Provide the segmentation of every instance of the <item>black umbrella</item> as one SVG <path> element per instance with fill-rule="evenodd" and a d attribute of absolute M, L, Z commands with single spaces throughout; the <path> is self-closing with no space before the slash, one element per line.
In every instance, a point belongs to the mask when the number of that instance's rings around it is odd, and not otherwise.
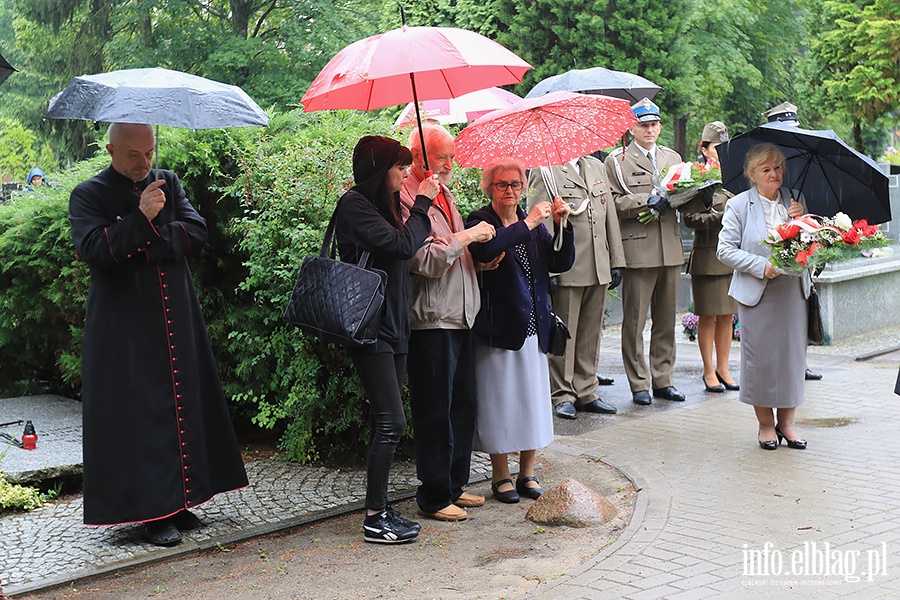
<path fill-rule="evenodd" d="M 9 75 L 14 72 L 18 70 L 11 66 L 7 60 L 0 54 L 0 83 L 3 83 Z"/>
<path fill-rule="evenodd" d="M 734 193 L 739 193 L 749 188 L 749 183 L 743 175 L 744 156 L 752 146 L 766 142 L 776 144 L 786 156 L 786 170 L 783 186 L 803 192 L 810 213 L 831 217 L 841 211 L 853 219 L 865 219 L 871 224 L 878 224 L 891 220 L 888 184 L 888 178 L 873 160 L 851 148 L 831 130 L 809 130 L 774 121 L 735 137 L 717 147 L 722 169 L 724 187 Z"/>
<path fill-rule="evenodd" d="M 254 126 L 267 126 L 269 117 L 241 88 L 181 72 L 157 67 L 114 71 L 95 75 L 84 75 L 73 78 L 65 89 L 51 99 L 46 117 L 54 119 L 72 119 L 99 122 L 158 125 L 195 129 Z"/>
<path fill-rule="evenodd" d="M 627 100 L 633 104 L 645 97 L 652 99 L 660 91 L 661 87 L 640 76 L 626 72 L 616 71 L 600 67 L 585 69 L 574 69 L 561 74 L 545 78 L 531 89 L 525 98 L 532 98 L 556 91 L 567 91 L 591 94 L 599 94 Z"/>

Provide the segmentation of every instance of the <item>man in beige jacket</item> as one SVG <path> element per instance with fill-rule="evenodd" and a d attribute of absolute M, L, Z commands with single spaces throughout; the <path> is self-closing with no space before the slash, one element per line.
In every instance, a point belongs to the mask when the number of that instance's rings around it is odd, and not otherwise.
<path fill-rule="evenodd" d="M 652 178 L 666 167 L 683 161 L 675 151 L 655 144 L 661 132 L 659 108 L 647 98 L 631 107 L 639 123 L 630 128 L 634 139 L 624 150 L 620 148 L 611 153 L 605 161 L 607 177 L 618 214 L 626 261 L 626 268 L 622 285 L 623 320 L 622 329 L 622 356 L 634 403 L 641 405 L 651 405 L 651 385 L 654 397 L 683 402 L 685 396 L 674 387 L 673 374 L 675 355 L 675 316 L 681 269 L 684 260 L 678 218 L 665 199 L 659 196 Z M 649 372 L 644 356 L 643 331 L 648 310 L 652 317 Z M 645 224 L 638 220 L 639 213 L 648 209 L 657 209 L 659 217 Z"/>
<path fill-rule="evenodd" d="M 576 255 L 573 267 L 567 272 L 556 275 L 557 285 L 552 294 L 553 311 L 567 324 L 572 336 L 568 342 L 564 356 L 549 355 L 552 400 L 556 417 L 575 420 L 578 411 L 611 414 L 618 412 L 615 407 L 604 402 L 595 392 L 597 385 L 597 370 L 607 290 L 618 286 L 626 263 L 615 205 L 606 182 L 606 173 L 602 162 L 590 155 L 548 169 L 558 195 L 572 210 L 568 219 L 573 226 Z M 554 201 L 539 167 L 530 172 L 528 204 L 532 206 L 545 201 Z"/>
<path fill-rule="evenodd" d="M 470 331 L 480 307 L 480 297 L 473 260 L 467 248 L 470 243 L 487 241 L 495 236 L 494 227 L 485 222 L 466 230 L 449 188 L 455 150 L 452 136 L 441 125 L 423 125 L 425 145 L 430 171 L 426 171 L 419 131 L 414 129 L 409 144 L 414 163 L 400 193 L 404 220 L 413 203 L 419 184 L 426 177 L 437 177 L 441 183 L 441 192 L 428 212 L 432 225 L 431 236 L 411 260 L 411 298 L 408 376 L 418 478 L 421 482 L 416 495 L 419 513 L 438 520 L 457 521 L 467 518 L 466 508 L 484 505 L 484 497 L 464 492 L 462 487 L 468 483 L 476 414 L 473 343 Z"/>

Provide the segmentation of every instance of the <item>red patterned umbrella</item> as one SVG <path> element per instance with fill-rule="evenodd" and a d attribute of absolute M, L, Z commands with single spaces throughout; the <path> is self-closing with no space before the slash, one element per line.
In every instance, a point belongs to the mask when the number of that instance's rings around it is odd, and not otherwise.
<path fill-rule="evenodd" d="M 527 168 L 540 166 L 561 165 L 571 160 L 614 145 L 627 129 L 637 122 L 626 99 L 559 91 L 535 98 L 521 100 L 515 104 L 480 117 L 461 132 L 455 142 L 456 160 L 459 165 L 470 167 L 484 167 L 494 160 L 509 157 L 521 160 Z"/>

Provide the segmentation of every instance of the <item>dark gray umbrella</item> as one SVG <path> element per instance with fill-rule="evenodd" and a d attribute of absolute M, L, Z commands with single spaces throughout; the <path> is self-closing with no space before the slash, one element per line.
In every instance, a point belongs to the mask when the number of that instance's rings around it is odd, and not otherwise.
<path fill-rule="evenodd" d="M 195 129 L 268 125 L 268 117 L 256 103 L 240 88 L 184 73 L 156 67 L 152 68 L 121 70 L 94 75 L 85 75 L 73 78 L 64 90 L 51 99 L 46 117 L 54 119 L 74 119 L 98 122 L 150 124 Z"/>
<path fill-rule="evenodd" d="M 878 224 L 891 220 L 888 178 L 873 160 L 851 148 L 831 130 L 809 130 L 779 122 L 771 122 L 737 136 L 717 147 L 722 169 L 724 188 L 738 194 L 750 186 L 743 174 L 744 157 L 752 146 L 765 142 L 776 144 L 786 156 L 786 170 L 783 186 L 801 191 L 806 199 L 808 211 L 828 218 L 842 211 L 853 219 L 865 219 L 871 224 Z"/>
<path fill-rule="evenodd" d="M 601 94 L 627 100 L 633 104 L 645 97 L 652 99 L 660 91 L 661 87 L 640 76 L 626 72 L 616 71 L 600 67 L 585 69 L 574 69 L 558 75 L 546 78 L 540 82 L 527 94 L 525 98 L 531 98 L 562 90 L 590 94 Z"/>
<path fill-rule="evenodd" d="M 9 75 L 14 72 L 18 70 L 11 66 L 7 60 L 0 54 L 0 83 L 3 83 Z"/>

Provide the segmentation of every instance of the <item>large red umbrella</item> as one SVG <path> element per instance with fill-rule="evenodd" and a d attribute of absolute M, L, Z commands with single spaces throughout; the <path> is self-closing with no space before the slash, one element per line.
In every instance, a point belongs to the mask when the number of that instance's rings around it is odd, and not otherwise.
<path fill-rule="evenodd" d="M 424 119 L 432 119 L 442 124 L 459 124 L 471 122 L 477 118 L 498 109 L 508 107 L 523 98 L 498 87 L 492 87 L 465 94 L 456 98 L 437 99 L 420 102 L 420 116 Z M 399 127 L 416 121 L 416 106 L 411 101 L 403 110 L 393 125 Z"/>
<path fill-rule="evenodd" d="M 574 92 L 558 91 L 539 97 L 522 100 L 504 109 L 497 110 L 479 118 L 468 126 L 457 136 L 455 144 L 456 161 L 461 166 L 484 167 L 494 160 L 509 157 L 521 160 L 527 168 L 539 166 L 562 165 L 568 161 L 614 145 L 626 130 L 637 122 L 627 100 L 604 96 L 579 94 Z"/>
<path fill-rule="evenodd" d="M 369 110 L 413 102 L 417 105 L 420 100 L 452 98 L 480 89 L 519 82 L 531 65 L 497 43 L 477 33 L 457 28 L 402 26 L 404 27 L 358 41 L 343 49 L 329 62 L 312 83 L 301 101 L 306 112 L 335 109 L 354 109 Z"/>

